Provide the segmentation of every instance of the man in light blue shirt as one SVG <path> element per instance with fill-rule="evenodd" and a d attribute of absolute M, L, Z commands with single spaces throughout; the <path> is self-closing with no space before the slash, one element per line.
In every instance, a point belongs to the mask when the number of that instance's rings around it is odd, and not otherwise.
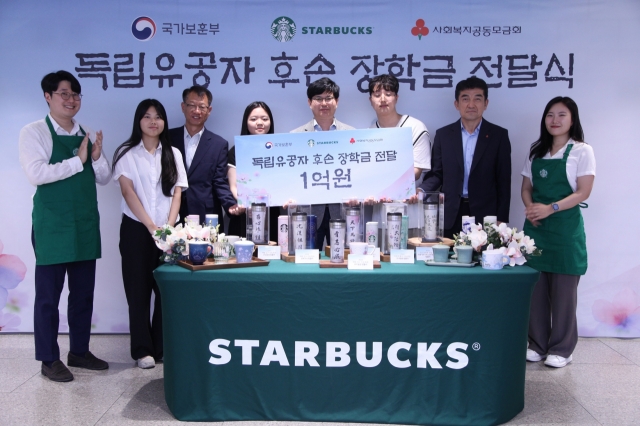
<path fill-rule="evenodd" d="M 508 222 L 509 218 L 511 171 L 511 148 L 507 130 L 483 119 L 483 114 L 489 105 L 487 84 L 481 79 L 474 76 L 457 83 L 454 104 L 460 115 L 460 120 L 436 131 L 433 148 L 431 168 L 418 190 L 427 192 L 440 190 L 445 193 L 444 236 L 450 238 L 462 230 L 462 216 L 475 216 L 475 223 L 482 223 L 484 216 L 497 216 L 498 222 Z"/>

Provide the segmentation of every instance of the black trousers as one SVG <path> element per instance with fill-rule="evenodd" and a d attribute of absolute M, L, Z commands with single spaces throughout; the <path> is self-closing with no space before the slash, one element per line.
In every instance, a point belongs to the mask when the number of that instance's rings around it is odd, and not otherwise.
<path fill-rule="evenodd" d="M 567 358 L 572 354 L 577 344 L 578 337 L 576 311 L 577 307 L 577 288 L 580 279 L 580 275 L 571 275 L 541 272 L 539 281 L 537 282 L 532 295 L 530 313 L 529 330 L 528 334 L 529 348 L 540 354 L 558 355 Z"/>
<path fill-rule="evenodd" d="M 79 354 L 83 354 L 89 350 L 89 345 L 95 281 L 96 260 L 91 260 L 49 265 L 36 265 L 35 270 L 34 334 L 35 342 L 36 360 L 48 362 L 57 360 L 61 357 L 57 341 L 59 325 L 59 313 L 58 306 L 66 275 L 68 279 L 69 293 L 67 307 L 67 316 L 69 328 L 70 351 Z M 35 251 L 35 238 L 32 230 L 32 242 Z"/>
<path fill-rule="evenodd" d="M 471 216 L 470 209 L 468 198 L 461 198 L 459 207 L 453 227 L 448 229 L 444 229 L 444 237 L 452 239 L 454 234 L 459 234 L 462 229 L 462 216 Z M 479 223 L 477 217 L 476 219 L 476 223 Z M 480 222 L 482 219 L 480 217 Z"/>
<path fill-rule="evenodd" d="M 122 272 L 124 288 L 129 308 L 129 314 L 131 357 L 136 360 L 149 355 L 160 360 L 163 355 L 161 302 L 160 293 L 152 273 L 161 263 L 160 258 L 161 254 L 147 228 L 141 223 L 123 215 L 120 231 L 120 241 L 119 246 L 122 259 Z M 153 315 L 151 320 L 151 299 L 152 291 L 155 295 Z"/>

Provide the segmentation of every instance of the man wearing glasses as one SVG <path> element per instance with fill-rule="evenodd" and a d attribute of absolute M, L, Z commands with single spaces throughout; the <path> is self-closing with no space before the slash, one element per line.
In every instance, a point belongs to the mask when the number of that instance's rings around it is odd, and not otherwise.
<path fill-rule="evenodd" d="M 173 146 L 180 150 L 185 166 L 189 187 L 182 195 L 180 214 L 182 221 L 188 215 L 200 215 L 200 224 L 205 223 L 205 214 L 217 214 L 222 225 L 222 206 L 230 214 L 241 214 L 243 209 L 238 207 L 230 189 L 227 177 L 227 168 L 228 142 L 224 139 L 203 127 L 211 112 L 212 93 L 204 87 L 195 85 L 183 91 L 181 107 L 185 118 L 185 125 L 169 130 Z"/>
<path fill-rule="evenodd" d="M 314 117 L 311 121 L 306 124 L 291 131 L 291 133 L 304 132 L 344 130 L 353 130 L 354 128 L 335 119 L 335 113 L 338 106 L 340 87 L 329 78 L 324 77 L 311 83 L 307 90 L 308 103 Z M 317 230 L 315 247 L 321 250 L 325 240 L 329 241 L 329 219 L 340 217 L 340 203 L 335 204 L 317 205 L 312 205 L 312 214 L 317 216 L 318 229 Z"/>
<path fill-rule="evenodd" d="M 40 83 L 50 111 L 45 118 L 27 125 L 20 131 L 19 144 L 20 163 L 30 183 L 37 188 L 33 200 L 32 223 L 32 242 L 36 256 L 35 277 L 34 330 L 36 359 L 42 361 L 41 372 L 52 381 L 65 382 L 73 380 L 74 376 L 60 359 L 60 351 L 57 342 L 59 323 L 58 306 L 66 275 L 69 291 L 67 311 L 70 347 L 67 360 L 68 366 L 96 370 L 106 370 L 108 363 L 95 357 L 89 350 L 89 345 L 95 281 L 96 259 L 101 257 L 100 225 L 97 204 L 96 182 L 104 186 L 111 179 L 111 168 L 102 151 L 102 134 L 79 124 L 74 118 L 81 106 L 81 86 L 75 76 L 64 70 L 46 75 Z"/>

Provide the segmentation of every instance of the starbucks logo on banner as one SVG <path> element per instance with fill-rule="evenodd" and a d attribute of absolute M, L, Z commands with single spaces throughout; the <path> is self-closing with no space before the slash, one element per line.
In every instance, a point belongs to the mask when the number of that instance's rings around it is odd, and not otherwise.
<path fill-rule="evenodd" d="M 546 169 L 541 169 L 539 173 L 542 178 L 546 178 L 548 175 L 548 171 L 547 173 Z"/>
<path fill-rule="evenodd" d="M 315 141 L 312 139 L 311 138 L 308 142 L 308 146 L 310 147 L 314 147 L 315 145 Z"/>
<path fill-rule="evenodd" d="M 289 41 L 295 36 L 296 32 L 296 26 L 295 22 L 291 19 L 285 16 L 282 16 L 277 18 L 272 22 L 271 27 L 271 33 L 274 38 L 278 41 L 284 43 Z"/>

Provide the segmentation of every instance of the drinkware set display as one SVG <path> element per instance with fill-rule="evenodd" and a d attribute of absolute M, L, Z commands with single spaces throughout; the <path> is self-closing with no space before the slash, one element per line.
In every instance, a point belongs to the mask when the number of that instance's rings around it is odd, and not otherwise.
<path fill-rule="evenodd" d="M 421 222 L 421 231 L 422 242 L 442 242 L 444 235 L 444 193 L 438 192 L 420 192 L 418 199 L 418 204 L 422 206 L 422 214 L 420 218 Z"/>
<path fill-rule="evenodd" d="M 288 242 L 288 255 L 295 255 L 296 250 L 303 250 L 308 248 L 308 243 L 307 238 L 312 236 L 315 242 L 316 227 L 315 225 L 312 234 L 308 233 L 309 225 L 309 217 L 311 216 L 316 217 L 311 214 L 311 205 L 295 204 L 288 204 L 288 220 L 287 224 Z M 281 228 L 278 232 L 282 232 Z"/>
<path fill-rule="evenodd" d="M 250 195 L 248 198 L 248 202 L 246 212 L 246 231 L 247 239 L 258 245 L 266 245 L 270 242 L 269 235 L 269 194 L 264 194 L 262 195 Z"/>

